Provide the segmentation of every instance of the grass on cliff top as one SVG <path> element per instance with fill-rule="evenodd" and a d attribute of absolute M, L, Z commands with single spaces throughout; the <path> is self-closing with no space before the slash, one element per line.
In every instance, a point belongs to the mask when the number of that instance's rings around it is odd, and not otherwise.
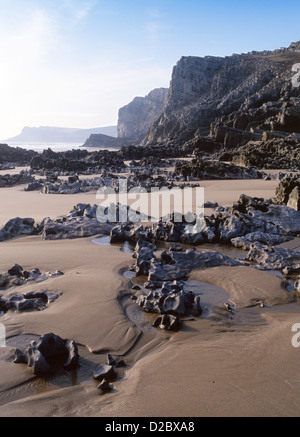
<path fill-rule="evenodd" d="M 281 53 L 269 55 L 262 55 L 256 54 L 258 55 L 251 55 L 255 58 L 267 59 L 275 63 L 283 63 L 292 65 L 296 63 L 300 63 L 300 52 L 284 52 L 286 53 Z"/>

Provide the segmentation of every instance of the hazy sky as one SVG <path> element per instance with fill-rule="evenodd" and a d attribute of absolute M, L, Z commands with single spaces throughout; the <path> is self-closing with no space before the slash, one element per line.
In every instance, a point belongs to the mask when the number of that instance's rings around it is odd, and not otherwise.
<path fill-rule="evenodd" d="M 155 87 L 169 87 L 173 65 L 183 56 L 228 55 L 252 50 L 275 49 L 300 39 L 299 25 L 300 13 L 300 0 L 254 0 L 248 1 L 190 0 L 0 0 L 0 139 L 5 139 L 19 133 L 24 126 L 38 126 L 42 125 L 87 128 L 117 124 L 118 109 L 128 103 L 136 96 L 144 96 Z"/>

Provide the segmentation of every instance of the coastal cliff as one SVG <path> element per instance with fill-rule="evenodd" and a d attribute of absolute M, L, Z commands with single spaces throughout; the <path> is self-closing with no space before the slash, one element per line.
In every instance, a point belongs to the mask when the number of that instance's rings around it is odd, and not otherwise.
<path fill-rule="evenodd" d="M 252 139 L 256 140 L 261 139 L 262 131 L 281 131 L 291 133 L 300 131 L 299 117 L 300 113 L 300 89 L 297 85 L 297 71 L 295 64 L 300 63 L 300 42 L 293 43 L 288 47 L 273 51 L 253 52 L 221 58 L 209 56 L 203 58 L 190 56 L 181 58 L 173 69 L 172 78 L 166 103 L 159 117 L 152 125 L 143 142 L 145 144 L 152 144 L 176 140 L 187 141 L 196 137 L 209 135 L 217 141 L 234 146 L 240 144 L 241 133 L 246 132 L 243 144 Z"/>
<path fill-rule="evenodd" d="M 150 127 L 160 115 L 163 109 L 168 93 L 168 89 L 164 88 L 158 88 L 153 90 L 147 95 L 144 97 L 136 97 L 127 105 L 119 109 L 118 116 L 118 124 L 117 126 L 119 138 L 138 140 L 144 137 Z"/>

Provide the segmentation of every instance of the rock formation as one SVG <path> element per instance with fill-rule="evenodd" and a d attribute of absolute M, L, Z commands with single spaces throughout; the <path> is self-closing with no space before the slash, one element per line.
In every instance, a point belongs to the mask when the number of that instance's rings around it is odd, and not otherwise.
<path fill-rule="evenodd" d="M 82 147 L 95 147 L 114 148 L 118 148 L 126 144 L 126 141 L 122 140 L 122 139 L 102 134 L 91 134 L 84 143 Z"/>
<path fill-rule="evenodd" d="M 37 152 L 36 152 L 32 150 L 26 150 L 22 148 L 18 147 L 12 147 L 6 144 L 0 144 L 0 164 L 5 163 L 13 163 L 21 165 L 28 165 L 28 164 L 33 157 L 37 155 Z"/>
<path fill-rule="evenodd" d="M 79 361 L 78 347 L 75 341 L 62 338 L 52 333 L 48 333 L 43 335 L 36 341 L 31 342 L 30 346 L 26 348 L 24 352 L 16 348 L 14 362 L 17 363 L 22 363 L 26 364 L 33 369 L 33 373 L 38 376 L 43 376 L 52 374 L 61 369 L 71 370 L 78 367 Z"/>
<path fill-rule="evenodd" d="M 296 210 L 296 211 L 300 211 L 300 174 L 290 176 L 286 176 L 280 181 L 275 193 L 277 199 L 280 204 L 286 205 Z"/>
<path fill-rule="evenodd" d="M 151 91 L 149 94 L 144 97 L 136 97 L 127 105 L 119 109 L 118 118 L 118 137 L 124 139 L 129 139 L 138 140 L 144 137 L 150 127 L 160 115 L 165 104 L 168 92 L 168 89 L 164 88 L 159 88 Z"/>
<path fill-rule="evenodd" d="M 232 147 L 245 144 L 250 141 L 262 140 L 264 131 L 269 132 L 299 133 L 299 125 L 300 105 L 299 101 L 300 87 L 295 87 L 292 81 L 295 74 L 292 70 L 293 65 L 300 62 L 300 42 L 291 44 L 288 48 L 273 51 L 255 52 L 224 57 L 182 57 L 173 69 L 172 79 L 166 103 L 161 114 L 151 127 L 144 140 L 144 144 L 169 142 L 177 138 L 184 141 L 209 135 L 217 142 Z"/>

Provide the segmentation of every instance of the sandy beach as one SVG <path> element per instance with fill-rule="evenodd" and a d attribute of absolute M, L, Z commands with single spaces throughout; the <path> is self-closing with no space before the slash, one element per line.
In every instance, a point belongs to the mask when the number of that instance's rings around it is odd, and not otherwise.
<path fill-rule="evenodd" d="M 285 281 L 277 274 L 246 267 L 218 267 L 194 270 L 186 284 L 187 288 L 201 294 L 202 316 L 186 319 L 180 332 L 162 331 L 152 327 L 153 315 L 143 313 L 132 301 L 129 296 L 132 283 L 126 272 L 132 263 L 131 254 L 124 250 L 122 245 L 95 245 L 91 237 L 68 240 L 45 241 L 39 235 L 18 238 L 0 243 L 0 257 L 1 273 L 5 272 L 16 263 L 29 271 L 36 267 L 42 272 L 61 270 L 65 275 L 42 282 L 31 283 L 17 287 L 18 293 L 45 290 L 63 294 L 43 311 L 8 312 L 0 318 L 6 329 L 6 348 L 0 348 L 0 416 L 50 416 L 145 417 L 260 416 L 299 416 L 300 380 L 298 376 L 298 349 L 292 346 L 292 325 L 300 322 L 299 307 Z M 32 370 L 25 365 L 12 363 L 14 349 L 48 332 L 76 341 L 79 346 L 80 366 L 77 371 L 67 372 L 46 379 L 34 377 Z M 45 195 L 38 192 L 24 192 L 23 185 L 0 190 L 2 224 L 14 217 L 34 217 L 37 221 L 47 217 L 54 218 L 69 211 L 78 202 L 97 203 L 95 192 L 71 195 Z M 200 184 L 205 187 L 205 200 L 215 200 L 226 207 L 236 201 L 241 193 L 268 198 L 273 196 L 277 181 L 245 180 L 241 181 L 205 181 Z M 107 352 L 125 360 L 127 366 L 119 371 L 112 393 L 101 395 L 93 378 L 93 370 L 97 364 L 104 364 Z M 231 301 L 235 308 L 234 318 L 224 308 L 224 301 Z M 252 303 L 260 299 L 266 304 L 262 308 Z M 14 288 L 5 293 L 14 293 Z"/>

